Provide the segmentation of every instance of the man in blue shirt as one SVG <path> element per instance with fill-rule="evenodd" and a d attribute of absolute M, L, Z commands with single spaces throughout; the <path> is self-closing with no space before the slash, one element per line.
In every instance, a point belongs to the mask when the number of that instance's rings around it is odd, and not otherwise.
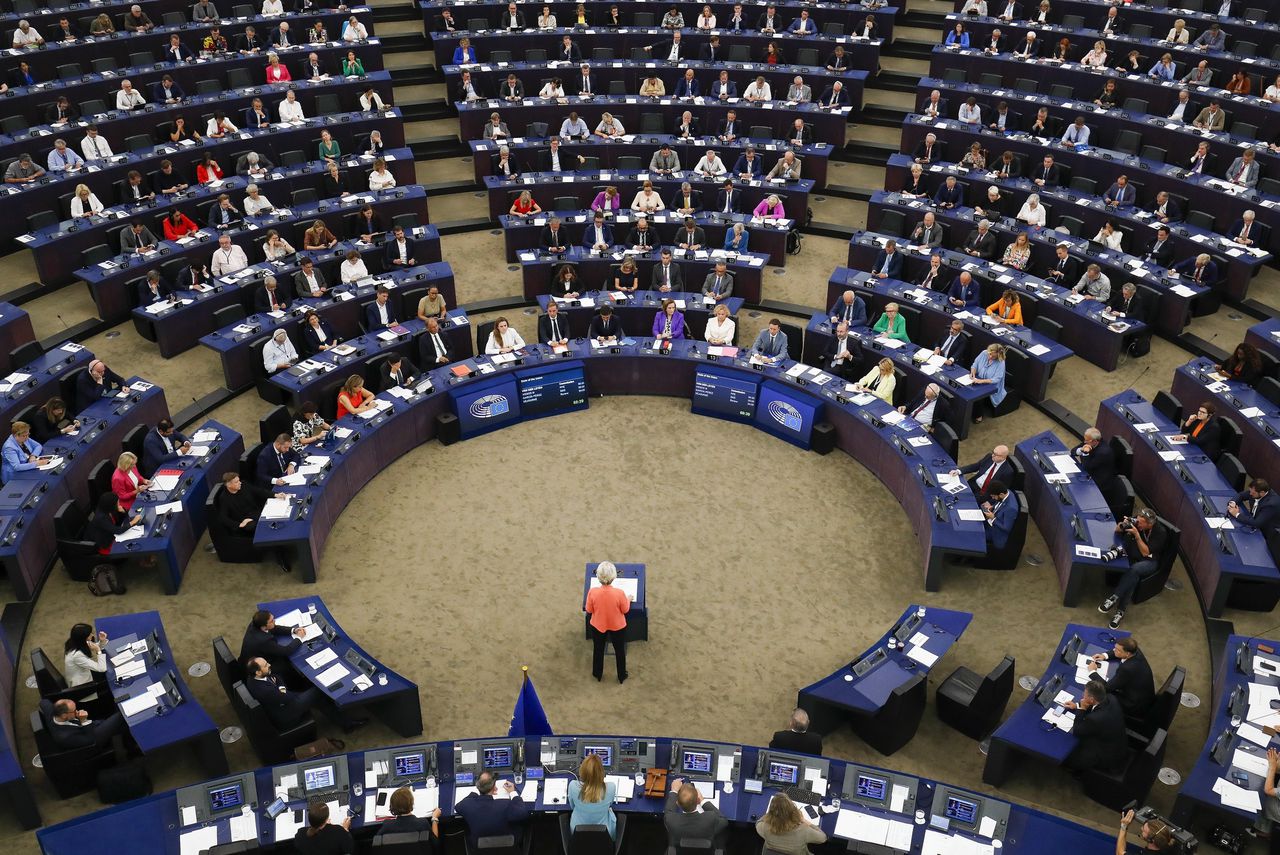
<path fill-rule="evenodd" d="M 758 354 L 771 364 L 787 356 L 787 335 L 781 331 L 781 321 L 775 318 L 769 321 L 767 328 L 759 333 L 751 348 L 753 354 Z"/>

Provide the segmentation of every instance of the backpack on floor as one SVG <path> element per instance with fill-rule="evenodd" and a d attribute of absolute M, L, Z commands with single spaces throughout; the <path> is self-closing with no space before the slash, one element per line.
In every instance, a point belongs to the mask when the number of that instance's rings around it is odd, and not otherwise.
<path fill-rule="evenodd" d="M 787 254 L 798 255 L 802 249 L 802 236 L 798 230 L 792 229 L 787 233 L 785 246 Z"/>
<path fill-rule="evenodd" d="M 95 566 L 91 572 L 88 587 L 91 594 L 98 597 L 124 593 L 125 589 L 118 579 L 113 566 L 109 564 L 101 564 Z"/>

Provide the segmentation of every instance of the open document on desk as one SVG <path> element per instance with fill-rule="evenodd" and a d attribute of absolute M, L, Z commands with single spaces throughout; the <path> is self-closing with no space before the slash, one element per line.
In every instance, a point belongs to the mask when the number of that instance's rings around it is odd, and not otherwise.
<path fill-rule="evenodd" d="M 390 795 L 396 790 L 388 788 L 379 789 L 375 788 L 366 791 L 364 810 L 364 823 L 380 822 L 392 817 L 390 810 Z M 439 806 L 440 790 L 438 786 L 411 789 L 414 798 L 412 815 L 422 818 L 428 818 Z M 381 809 L 379 809 L 379 800 L 381 796 Z"/>
<path fill-rule="evenodd" d="M 537 801 L 538 782 L 533 780 L 524 781 L 523 787 L 509 793 L 505 788 L 502 782 L 497 782 L 491 796 L 496 799 L 510 799 L 518 795 L 522 801 L 532 805 Z M 567 804 L 567 791 L 568 779 L 562 778 L 550 778 L 545 781 L 546 786 L 544 803 L 551 804 Z M 472 786 L 459 788 L 455 787 L 454 800 L 455 807 L 468 795 L 479 792 Z M 551 796 L 553 792 L 564 794 L 559 801 L 552 801 Z"/>
<path fill-rule="evenodd" d="M 926 830 L 920 855 L 992 855 L 994 849 L 992 844 L 957 835 L 949 835 L 933 830 Z"/>
<path fill-rule="evenodd" d="M 612 584 L 626 593 L 630 601 L 634 603 L 638 595 L 638 588 L 639 580 L 635 578 L 624 578 L 618 577 Z M 590 579 L 590 588 L 594 589 L 602 586 L 597 578 Z"/>
<path fill-rule="evenodd" d="M 845 809 L 841 809 L 838 814 L 834 830 L 834 835 L 841 838 L 869 843 L 901 851 L 911 850 L 914 828 L 911 822 Z"/>

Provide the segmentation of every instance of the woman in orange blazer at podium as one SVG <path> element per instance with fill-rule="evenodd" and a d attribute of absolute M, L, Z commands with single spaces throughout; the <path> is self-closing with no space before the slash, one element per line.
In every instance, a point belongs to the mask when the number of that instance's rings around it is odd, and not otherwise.
<path fill-rule="evenodd" d="M 618 682 L 623 683 L 627 678 L 625 641 L 623 635 L 626 625 L 626 615 L 630 608 L 630 600 L 626 592 L 613 586 L 617 573 L 616 567 L 611 561 L 598 563 L 596 577 L 601 585 L 588 591 L 585 606 L 586 612 L 591 615 L 590 624 L 593 636 L 593 675 L 599 682 L 602 678 L 606 642 L 612 643 L 616 660 Z"/>

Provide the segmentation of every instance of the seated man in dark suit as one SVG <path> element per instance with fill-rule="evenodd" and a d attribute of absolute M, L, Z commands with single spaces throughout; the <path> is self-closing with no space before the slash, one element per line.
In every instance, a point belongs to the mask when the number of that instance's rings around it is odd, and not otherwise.
<path fill-rule="evenodd" d="M 148 272 L 148 276 L 137 283 L 138 305 L 145 306 L 155 303 L 169 300 L 173 290 L 163 278 L 157 269 Z"/>
<path fill-rule="evenodd" d="M 614 316 L 611 305 L 606 304 L 601 307 L 599 312 L 592 318 L 589 328 L 588 338 L 605 343 L 611 340 L 620 341 L 625 335 L 619 319 Z"/>
<path fill-rule="evenodd" d="M 397 387 L 406 388 L 412 384 L 421 374 L 417 366 L 401 354 L 393 352 L 381 367 L 380 371 L 382 383 L 380 388 L 384 390 Z"/>
<path fill-rule="evenodd" d="M 902 254 L 897 251 L 896 241 L 888 240 L 885 245 L 877 254 L 875 261 L 870 270 L 871 275 L 882 279 L 887 278 L 900 279 L 902 271 Z"/>
<path fill-rule="evenodd" d="M 688 838 L 712 840 L 712 848 L 722 848 L 729 822 L 711 801 L 704 801 L 694 784 L 676 776 L 671 783 L 671 790 L 667 795 L 664 813 L 664 823 L 670 844 L 675 845 Z"/>
<path fill-rule="evenodd" d="M 556 345 L 567 345 L 570 335 L 569 318 L 560 314 L 558 304 L 553 300 L 548 302 L 546 313 L 538 318 L 538 343 Z"/>
<path fill-rule="evenodd" d="M 1080 276 L 1078 261 L 1070 256 L 1069 247 L 1065 244 L 1059 244 L 1055 250 L 1055 257 L 1044 269 L 1041 275 L 1047 281 L 1066 287 L 1072 287 L 1078 280 Z"/>
<path fill-rule="evenodd" d="M 996 252 L 996 237 L 990 229 L 990 222 L 984 218 L 978 222 L 977 227 L 970 233 L 961 249 L 966 254 L 988 260 L 992 260 Z"/>
<path fill-rule="evenodd" d="M 1174 270 L 1187 279 L 1211 287 L 1218 283 L 1218 269 L 1216 264 L 1208 253 L 1201 253 L 1194 257 L 1188 258 L 1174 266 Z"/>
<path fill-rule="evenodd" d="M 1099 674 L 1090 679 L 1105 683 L 1108 695 L 1118 702 L 1127 717 L 1139 718 L 1145 715 L 1151 707 L 1155 698 L 1154 678 L 1149 664 L 1134 638 L 1130 636 L 1116 640 L 1110 654 L 1100 653 L 1093 656 L 1094 662 L 1116 661 L 1117 667 L 1110 679 L 1104 681 Z M 1098 665 L 1090 662 L 1088 670 L 1097 671 Z"/>
<path fill-rule="evenodd" d="M 938 141 L 934 133 L 928 133 L 925 138 L 917 146 L 913 153 L 914 162 L 925 164 L 941 160 L 943 156 L 943 144 Z"/>
<path fill-rule="evenodd" d="M 569 236 L 568 232 L 563 226 L 559 217 L 552 217 L 541 233 L 540 244 L 549 253 L 564 253 L 573 243 Z"/>
<path fill-rule="evenodd" d="M 286 288 L 272 276 L 266 276 L 263 281 L 263 286 L 255 292 L 254 305 L 256 312 L 282 311 L 288 307 L 291 297 Z"/>
<path fill-rule="evenodd" d="M 1239 494 L 1227 505 L 1227 511 L 1236 522 L 1259 529 L 1265 534 L 1270 532 L 1280 525 L 1280 499 L 1269 489 L 1269 482 L 1261 478 L 1254 478 L 1249 484 L 1247 489 Z"/>
<path fill-rule="evenodd" d="M 1109 443 L 1104 443 L 1101 432 L 1095 427 L 1090 427 L 1085 431 L 1082 443 L 1072 450 L 1072 457 L 1082 470 L 1090 476 L 1104 496 L 1109 497 L 1114 486 L 1117 475 L 1114 453 Z"/>
<path fill-rule="evenodd" d="M 940 395 L 940 387 L 935 383 L 929 383 L 922 391 L 906 405 L 898 408 L 899 412 L 912 418 L 926 431 L 931 433 L 935 424 L 945 422 L 949 413 L 949 406 L 945 398 Z"/>
<path fill-rule="evenodd" d="M 292 436 L 287 433 L 280 433 L 272 443 L 264 446 L 259 452 L 256 463 L 256 482 L 263 487 L 283 485 L 285 476 L 294 474 L 301 462 L 301 458 L 292 446 Z"/>
<path fill-rule="evenodd" d="M 717 196 L 715 212 L 722 213 L 740 213 L 739 209 L 741 196 L 741 192 L 733 188 L 732 180 L 727 180 L 722 184 L 722 189 L 717 192 Z"/>
<path fill-rule="evenodd" d="M 398 323 L 394 310 L 389 303 L 389 291 L 384 284 L 377 286 L 375 299 L 364 307 L 364 318 L 366 330 L 370 331 L 379 330 Z"/>
<path fill-rule="evenodd" d="M 948 329 L 942 336 L 933 351 L 935 355 L 941 356 L 951 364 L 966 365 L 965 357 L 968 343 L 964 334 L 964 326 L 963 321 L 953 319 L 949 325 Z"/>
<path fill-rule="evenodd" d="M 1080 703 L 1068 702 L 1065 707 L 1076 712 L 1072 733 L 1077 739 L 1077 744 L 1064 764 L 1072 770 L 1081 771 L 1094 769 L 1107 770 L 1116 768 L 1123 762 L 1128 752 L 1123 710 L 1117 700 L 1109 698 L 1105 686 L 1099 681 L 1090 681 L 1086 684 Z"/>
<path fill-rule="evenodd" d="M 397 224 L 393 229 L 393 235 L 391 239 L 387 240 L 384 246 L 384 261 L 388 266 L 409 267 L 416 265 L 412 243 L 406 235 L 403 226 Z"/>
<path fill-rule="evenodd" d="M 946 180 L 940 185 L 933 198 L 934 205 L 945 209 L 957 207 L 964 204 L 963 190 L 958 184 L 954 176 L 947 176 Z"/>
<path fill-rule="evenodd" d="M 865 303 L 852 289 L 843 292 L 833 305 L 828 314 L 833 324 L 844 322 L 850 327 L 864 327 L 868 325 L 868 316 Z"/>
<path fill-rule="evenodd" d="M 176 430 L 173 422 L 167 418 L 163 418 L 157 424 L 155 430 L 148 432 L 144 439 L 142 460 L 144 472 L 149 476 L 156 472 L 160 467 L 176 460 L 190 449 L 191 443 L 187 437 Z"/>
<path fill-rule="evenodd" d="M 997 550 L 1004 549 L 1018 516 L 1019 504 L 1006 485 L 999 481 L 992 481 L 988 487 L 989 500 L 981 505 L 987 524 L 985 532 L 988 547 Z"/>
<path fill-rule="evenodd" d="M 823 352 L 821 366 L 833 373 L 844 378 L 847 382 L 855 382 L 863 355 L 857 339 L 848 335 L 849 325 L 841 320 L 836 327 L 835 336 L 831 338 Z"/>
<path fill-rule="evenodd" d="M 301 691 L 290 690 L 273 672 L 268 660 L 256 656 L 247 663 L 244 684 L 249 693 L 263 708 L 268 718 L 278 730 L 286 731 L 295 727 L 308 717 L 312 709 L 320 704 L 324 697 L 320 689 L 313 685 Z"/>
<path fill-rule="evenodd" d="M 108 395 L 112 395 L 125 387 L 124 379 L 101 361 L 96 359 L 89 363 L 87 370 L 79 374 L 76 381 L 76 400 L 77 412 L 82 411 L 96 401 Z"/>
<path fill-rule="evenodd" d="M 1146 252 L 1142 257 L 1147 261 L 1151 262 L 1164 269 L 1171 269 L 1174 262 L 1174 245 L 1170 237 L 1170 228 L 1163 225 L 1156 229 L 1156 234 Z"/>
<path fill-rule="evenodd" d="M 288 657 L 302 644 L 301 637 L 306 633 L 302 627 L 290 628 L 277 625 L 272 613 L 266 610 L 258 610 L 254 615 L 244 634 L 240 650 L 239 660 L 247 665 L 253 659 L 260 658 L 269 662 L 278 670 L 288 665 Z M 288 639 L 287 644 L 281 644 L 279 639 Z"/>
<path fill-rule="evenodd" d="M 422 355 L 426 364 L 432 367 L 448 363 L 453 358 L 444 339 L 439 333 L 439 322 L 437 318 L 431 317 L 426 320 L 426 328 L 421 338 Z"/>
<path fill-rule="evenodd" d="M 121 733 L 124 727 L 124 720 L 122 714 L 117 712 L 100 721 L 91 720 L 87 711 L 77 708 L 75 701 L 64 699 L 53 703 L 53 717 L 49 725 L 49 734 L 55 745 L 66 750 L 96 746 L 101 747 L 107 745 L 115 734 Z"/>
<path fill-rule="evenodd" d="M 969 483 L 980 505 L 989 500 L 991 486 L 998 482 L 1005 484 L 1013 484 L 1014 468 L 1008 459 L 1009 451 L 1008 445 L 996 445 L 990 453 L 975 463 L 952 470 L 950 474 L 957 476 L 972 474 L 977 474 Z"/>
<path fill-rule="evenodd" d="M 1112 293 L 1108 306 L 1113 312 L 1121 314 L 1127 319 L 1143 322 L 1147 322 L 1147 308 L 1146 301 L 1138 290 L 1135 283 L 1130 282 L 1124 284 L 1121 289 Z"/>
<path fill-rule="evenodd" d="M 529 806 L 523 802 L 513 783 L 504 780 L 501 785 L 511 797 L 500 799 L 493 797 L 497 782 L 492 772 L 485 771 L 479 775 L 475 784 L 476 792 L 468 795 L 455 805 L 455 813 L 466 821 L 469 845 L 472 850 L 477 849 L 479 838 L 511 835 L 517 841 L 522 839 L 525 824 L 530 816 Z"/>
<path fill-rule="evenodd" d="M 822 755 L 822 735 L 809 731 L 809 714 L 804 710 L 796 707 L 791 716 L 788 729 L 775 732 L 768 747 L 775 750 L 808 754 L 818 756 Z"/>

